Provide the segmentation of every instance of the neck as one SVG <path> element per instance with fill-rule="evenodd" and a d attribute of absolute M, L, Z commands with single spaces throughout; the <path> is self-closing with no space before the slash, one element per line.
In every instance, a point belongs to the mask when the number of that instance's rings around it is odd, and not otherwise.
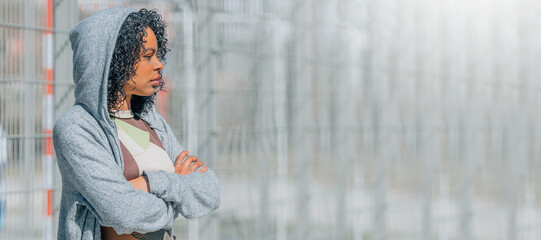
<path fill-rule="evenodd" d="M 123 110 L 131 110 L 131 94 L 126 94 L 126 97 L 124 101 L 119 102 L 119 106 L 122 106 L 117 108 L 117 109 L 122 111 Z"/>

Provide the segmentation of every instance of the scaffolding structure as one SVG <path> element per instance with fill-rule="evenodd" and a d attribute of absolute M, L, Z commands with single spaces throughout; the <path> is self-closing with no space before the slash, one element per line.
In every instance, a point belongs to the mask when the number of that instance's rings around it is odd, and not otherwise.
<path fill-rule="evenodd" d="M 196 220 L 176 219 L 173 231 L 178 239 L 201 240 L 275 239 L 336 240 L 430 239 L 447 240 L 541 239 L 541 186 L 536 172 L 541 171 L 541 122 L 537 113 L 541 102 L 541 67 L 541 3 L 537 0 L 275 0 L 155 0 L 0 0 L 0 239 L 56 239 L 61 183 L 50 140 L 53 122 L 73 105 L 72 53 L 67 33 L 75 24 L 100 9 L 116 6 L 156 8 L 165 18 L 171 50 L 164 71 L 167 91 L 157 95 L 157 108 L 170 124 L 180 142 L 216 172 L 221 181 L 222 203 L 216 212 Z"/>

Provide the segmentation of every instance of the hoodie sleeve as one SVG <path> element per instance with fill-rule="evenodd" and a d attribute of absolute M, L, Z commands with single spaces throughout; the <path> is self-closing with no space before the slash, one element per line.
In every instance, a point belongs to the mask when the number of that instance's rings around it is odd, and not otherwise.
<path fill-rule="evenodd" d="M 203 173 L 195 172 L 188 175 L 181 175 L 174 173 L 170 173 L 163 171 L 146 173 L 149 183 L 150 192 L 154 194 L 158 197 L 173 203 L 176 211 L 186 218 L 191 219 L 206 215 L 219 207 L 220 201 L 220 187 L 215 174 L 210 168 L 207 172 Z"/>
<path fill-rule="evenodd" d="M 181 175 L 174 173 L 169 173 L 164 171 L 152 172 L 145 172 L 149 183 L 150 192 L 161 198 L 174 204 L 175 211 L 186 218 L 191 219 L 206 215 L 218 208 L 220 204 L 221 198 L 220 183 L 218 178 L 214 171 L 210 169 L 204 173 L 194 172 L 188 175 Z M 169 125 L 159 114 L 156 114 L 165 132 L 166 137 L 162 140 L 165 142 L 164 147 L 168 148 L 171 159 L 175 159 L 184 149 L 182 145 L 178 142 Z"/>
<path fill-rule="evenodd" d="M 65 119 L 57 121 L 53 133 L 53 139 L 59 168 L 62 174 L 63 181 L 67 182 L 87 200 L 94 215 L 101 226 L 113 227 L 118 234 L 126 234 L 134 232 L 145 233 L 171 228 L 176 216 L 173 204 L 162 199 L 153 194 L 136 190 L 124 177 L 121 169 L 115 162 L 114 158 L 109 149 L 108 141 L 104 141 L 105 135 L 91 126 L 81 126 Z"/>

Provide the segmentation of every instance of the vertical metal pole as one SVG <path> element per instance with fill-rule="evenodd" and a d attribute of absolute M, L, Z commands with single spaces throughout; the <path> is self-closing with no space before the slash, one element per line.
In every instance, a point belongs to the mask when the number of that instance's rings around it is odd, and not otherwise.
<path fill-rule="evenodd" d="M 464 161 L 465 173 L 462 177 L 460 186 L 459 199 L 459 218 L 460 239 L 468 240 L 472 238 L 473 197 L 473 186 L 477 164 L 476 165 L 477 160 L 472 154 L 474 150 L 470 145 L 478 145 L 474 142 L 478 140 L 471 129 L 465 127 L 464 134 L 458 133 L 459 137 L 458 141 L 460 146 L 459 150 L 459 154 L 463 154 L 465 156 L 460 160 Z"/>
<path fill-rule="evenodd" d="M 449 185 L 446 174 L 440 173 L 439 178 L 439 192 L 438 197 L 439 201 L 438 214 L 438 218 L 441 219 L 438 223 L 438 228 L 437 232 L 438 240 L 446 240 L 450 239 L 449 226 L 448 221 L 449 223 L 451 215 L 450 212 L 451 205 L 450 207 L 449 190 Z"/>
<path fill-rule="evenodd" d="M 292 65 L 292 76 L 291 82 L 292 90 L 289 94 L 291 97 L 291 112 L 294 129 L 290 129 L 293 131 L 292 143 L 294 154 L 296 170 L 295 172 L 296 180 L 296 228 L 295 239 L 304 240 L 309 240 L 312 238 L 310 228 L 311 224 L 310 217 L 310 208 L 313 204 L 310 197 L 312 171 L 315 164 L 313 150 L 314 138 L 315 134 L 312 130 L 316 127 L 313 119 L 314 113 L 312 96 L 314 75 L 311 68 L 302 63 L 302 56 L 309 56 L 311 53 L 310 48 L 301 48 L 306 44 L 314 44 L 311 40 L 311 33 L 314 29 L 302 27 L 302 23 L 310 21 L 312 11 L 302 11 L 301 9 L 310 7 L 309 3 L 296 1 L 292 12 L 293 38 L 293 43 L 292 48 L 295 53 L 289 58 Z"/>
<path fill-rule="evenodd" d="M 518 225 L 519 205 L 519 197 L 521 190 L 521 186 L 523 186 L 523 180 L 525 159 L 524 148 L 525 144 L 522 143 L 522 139 L 516 135 L 522 135 L 520 129 L 513 133 L 514 136 L 507 136 L 510 140 L 506 150 L 510 153 L 508 159 L 506 159 L 508 167 L 506 168 L 507 172 L 507 201 L 508 205 L 507 212 L 507 240 L 519 239 L 520 237 Z M 522 129 L 522 124 L 518 123 L 512 127 L 517 125 Z"/>
<path fill-rule="evenodd" d="M 354 200 L 357 204 L 357 210 L 355 213 L 353 224 L 353 240 L 363 240 L 364 230 L 363 214 L 368 213 L 363 207 L 367 205 L 363 202 L 364 192 L 364 181 L 365 177 L 363 174 L 363 169 L 364 163 L 368 162 L 366 158 L 362 147 L 359 147 L 358 151 L 358 159 L 354 160 L 356 161 L 354 172 L 354 181 L 356 196 Z M 358 55 L 358 59 L 353 61 L 352 66 L 352 78 L 358 79 L 359 86 L 353 89 L 359 92 L 359 99 L 356 105 L 357 109 L 363 105 L 359 104 L 364 101 L 366 97 L 363 84 L 366 79 L 366 62 L 367 64 L 366 54 L 369 50 L 366 40 L 369 34 L 364 28 L 359 34 L 358 39 L 353 40 L 358 44 L 359 49 L 358 53 L 353 52 L 354 55 Z M 360 13 L 359 26 L 366 26 L 368 23 L 368 18 L 369 0 L 364 0 L 359 3 L 359 6 L 358 12 Z M 362 121 L 361 119 L 357 125 L 360 129 L 360 135 L 359 142 L 361 146 L 365 132 L 362 127 Z"/>
<path fill-rule="evenodd" d="M 204 67 L 207 73 L 206 77 L 207 79 L 207 84 L 208 104 L 206 109 L 207 135 L 209 139 L 208 144 L 206 147 L 207 153 L 205 161 L 216 170 L 220 168 L 218 159 L 216 159 L 218 156 L 216 142 L 217 144 L 216 105 L 217 98 L 216 93 L 216 71 L 217 65 L 216 63 L 218 55 L 214 49 L 217 45 L 215 29 L 214 11 L 206 10 L 206 14 L 211 15 L 207 18 L 210 21 L 206 23 L 207 39 L 206 43 L 211 48 L 207 51 L 208 57 L 208 65 Z M 218 240 L 220 235 L 220 215 L 216 215 L 211 220 L 211 224 L 210 229 L 212 233 L 209 239 Z M 211 7 L 213 1 L 207 0 L 206 3 Z"/>
<path fill-rule="evenodd" d="M 351 116 L 353 112 L 352 106 L 353 102 L 352 88 L 351 90 L 353 80 L 348 76 L 349 70 L 344 71 L 335 67 L 333 67 L 331 76 L 339 76 L 335 84 L 333 77 L 329 79 L 331 91 L 330 101 L 332 110 L 331 116 L 331 125 L 335 125 L 331 131 L 335 134 L 332 138 L 332 148 L 335 154 L 337 165 L 335 172 L 336 185 L 335 186 L 335 203 L 336 209 L 335 216 L 336 220 L 335 225 L 334 239 L 338 240 L 345 239 L 347 229 L 346 222 L 347 214 L 346 207 L 346 199 L 347 193 L 346 189 L 347 183 L 347 179 L 351 170 L 348 165 L 352 157 L 351 153 L 353 148 L 351 145 L 353 142 L 352 136 L 346 128 L 354 118 Z M 348 32 L 342 29 L 336 37 L 336 45 L 329 47 L 334 49 L 335 58 L 342 62 L 350 63 L 349 55 L 352 47 L 348 40 L 351 37 L 343 35 Z M 327 9 L 324 19 L 325 22 L 336 22 L 340 20 L 334 13 L 338 7 L 338 1 L 327 1 L 328 5 L 323 7 Z"/>
<path fill-rule="evenodd" d="M 423 213 L 422 217 L 423 231 L 423 239 L 428 240 L 432 239 L 432 232 L 434 219 L 432 210 L 433 208 L 432 192 L 432 188 L 437 177 L 437 162 L 440 156 L 435 154 L 439 146 L 436 138 L 437 134 L 433 132 L 430 128 L 434 128 L 436 127 L 429 124 L 425 127 L 430 129 L 425 131 L 425 132 L 422 136 L 423 147 L 422 151 L 421 158 L 424 164 L 425 177 L 422 178 L 423 182 L 422 184 L 423 190 Z"/>
<path fill-rule="evenodd" d="M 287 123 L 286 74 L 286 67 L 283 60 L 284 55 L 285 43 L 287 39 L 287 26 L 273 18 L 270 23 L 274 38 L 272 44 L 274 75 L 274 111 L 276 135 L 277 179 L 278 177 L 278 205 L 276 209 L 277 240 L 287 240 L 287 213 L 286 209 L 287 193 L 288 157 L 287 150 L 288 152 L 287 129 Z"/>
<path fill-rule="evenodd" d="M 422 238 L 426 240 L 433 239 L 433 235 L 435 219 L 433 209 L 434 209 L 433 188 L 438 179 L 439 163 L 441 158 L 440 149 L 441 145 L 440 138 L 441 133 L 437 130 L 443 121 L 442 117 L 443 113 L 440 109 L 441 98 L 440 89 L 441 91 L 440 80 L 433 79 L 433 76 L 441 76 L 438 60 L 440 59 L 440 50 L 435 43 L 439 40 L 437 35 L 439 23 L 437 2 L 433 1 L 425 1 L 422 5 L 417 5 L 415 9 L 416 14 L 432 20 L 428 21 L 424 20 L 418 21 L 418 33 L 421 38 L 417 41 L 422 47 L 417 48 L 420 58 L 417 67 L 419 71 L 420 88 L 425 89 L 420 96 L 421 100 L 418 107 L 424 111 L 417 117 L 423 120 L 422 127 L 424 128 L 420 134 L 420 146 L 418 155 L 423 165 L 420 169 L 423 169 L 422 188 L 422 206 L 423 210 L 422 219 Z M 428 13 L 420 14 L 427 8 L 435 10 Z"/>
<path fill-rule="evenodd" d="M 351 206 L 348 201 L 350 193 L 347 180 L 351 179 L 355 169 L 353 169 L 354 161 L 360 161 L 359 157 L 355 155 L 355 136 L 352 132 L 356 122 L 355 115 L 355 108 L 360 87 L 360 73 L 359 68 L 362 43 L 359 32 L 355 31 L 351 28 L 342 29 L 335 46 L 339 61 L 346 64 L 345 70 L 337 69 L 338 81 L 330 86 L 336 86 L 336 93 L 332 97 L 336 96 L 334 107 L 336 111 L 336 121 L 337 123 L 335 145 L 338 165 L 336 172 L 336 223 L 335 227 L 336 231 L 334 239 L 347 239 L 349 228 L 348 219 L 354 219 L 356 216 L 352 209 L 347 208 Z M 333 2 L 334 8 L 339 8 L 339 2 Z M 361 228 L 361 226 L 356 225 L 352 228 Z"/>
<path fill-rule="evenodd" d="M 524 185 L 525 190 L 524 195 L 525 202 L 523 208 L 524 216 L 523 220 L 524 224 L 522 227 L 526 229 L 524 232 L 524 240 L 532 240 L 537 239 L 536 236 L 537 227 L 536 224 L 536 216 L 535 195 L 534 184 L 527 180 Z"/>
<path fill-rule="evenodd" d="M 339 138 L 345 143 L 343 156 L 339 156 L 343 165 L 343 171 L 351 171 L 350 173 L 353 177 L 353 186 L 354 200 L 351 211 L 346 210 L 345 212 L 350 214 L 350 219 L 352 219 L 352 224 L 344 223 L 345 227 L 351 226 L 353 233 L 353 240 L 362 240 L 363 226 L 361 222 L 361 216 L 362 212 L 361 203 L 362 184 L 361 157 L 356 150 L 355 142 L 356 138 L 360 132 L 353 133 L 347 128 L 359 125 L 355 117 L 356 109 L 359 105 L 362 92 L 361 90 L 362 70 L 359 66 L 362 66 L 362 49 L 364 48 L 362 39 L 362 33 L 358 31 L 348 31 L 349 34 L 345 34 L 349 47 L 346 55 L 347 57 L 345 62 L 351 66 L 347 68 L 348 73 L 347 80 L 342 88 L 345 93 L 344 95 L 349 95 L 349 99 L 342 98 L 342 104 L 347 104 L 350 106 L 341 111 L 347 111 L 343 116 L 340 123 L 344 139 Z M 343 239 L 348 239 L 346 232 L 342 234 Z M 347 220 L 348 216 L 343 216 Z M 346 199 L 345 205 L 348 203 Z M 346 227 L 346 231 L 350 231 Z M 348 170 L 350 168 L 354 169 Z"/>
<path fill-rule="evenodd" d="M 256 155 L 258 160 L 259 176 L 259 219 L 257 229 L 258 233 L 257 237 L 260 239 L 268 238 L 271 233 L 270 207 L 272 203 L 271 198 L 271 186 L 272 162 L 274 153 L 270 146 L 272 135 L 259 132 L 254 128 L 253 133 L 254 139 L 257 143 Z M 257 59 L 253 67 L 255 70 L 252 75 L 256 86 L 257 92 L 255 96 L 256 106 L 255 111 L 255 126 L 261 126 L 270 128 L 272 116 L 269 98 L 267 93 L 272 83 L 267 75 L 263 74 L 266 67 L 261 59 Z M 262 53 L 262 49 L 264 49 L 262 42 L 267 38 L 265 30 L 263 33 L 256 36 L 255 49 L 255 54 L 258 58 Z M 261 29 L 265 29 L 265 22 L 259 21 L 256 25 Z M 266 1 L 260 0 L 262 6 Z"/>
<path fill-rule="evenodd" d="M 195 91 L 196 85 L 194 62 L 194 45 L 193 12 L 189 3 L 184 1 L 183 27 L 185 47 L 184 48 L 184 58 L 186 89 L 185 95 L 186 97 L 186 113 L 184 114 L 187 120 L 185 125 L 185 129 L 187 133 L 187 149 L 189 149 L 191 155 L 196 155 L 198 143 L 197 135 L 198 129 L 197 120 L 196 97 Z M 198 219 L 189 220 L 189 225 L 188 240 L 199 240 L 199 234 Z"/>
<path fill-rule="evenodd" d="M 47 0 L 44 5 L 46 16 L 45 26 L 48 30 L 44 32 L 43 41 L 43 55 L 44 59 L 43 64 L 44 75 L 43 96 L 43 132 L 45 136 L 43 157 L 43 162 L 45 190 L 45 203 L 46 207 L 45 226 L 45 239 L 49 240 L 53 240 L 53 212 L 54 214 L 53 199 L 53 152 L 52 135 L 54 110 L 53 103 L 53 73 L 54 65 L 53 60 L 54 56 L 53 35 L 52 31 L 53 25 L 53 0 Z"/>
<path fill-rule="evenodd" d="M 28 86 L 21 95 L 24 96 L 24 109 L 18 109 L 18 111 L 23 111 L 22 118 L 23 123 L 22 136 L 23 150 L 20 155 L 24 161 L 23 168 L 18 170 L 23 171 L 24 181 L 24 194 L 25 198 L 24 203 L 24 223 L 27 229 L 34 229 L 34 211 L 32 186 L 35 183 L 34 178 L 35 142 L 32 136 L 35 132 L 35 127 L 34 123 L 35 115 L 34 107 L 35 101 L 35 95 L 34 88 L 29 85 L 23 83 L 22 86 Z M 24 79 L 29 80 L 35 79 L 35 59 L 36 55 L 35 48 L 35 32 L 29 29 L 24 29 Z M 24 10 L 24 22 L 25 26 L 32 26 L 35 22 L 35 5 L 33 1 L 26 0 Z M 24 231 L 23 238 L 28 239 L 32 237 L 32 231 Z"/>
<path fill-rule="evenodd" d="M 379 80 L 387 78 L 386 72 L 380 71 L 387 63 L 384 57 L 386 54 L 386 39 L 382 37 L 381 28 L 386 26 L 381 26 L 383 17 L 382 14 L 383 3 L 379 2 L 374 2 L 370 12 L 370 37 L 369 44 L 372 48 L 368 54 L 370 67 L 367 70 L 368 77 L 367 82 L 370 87 L 366 89 L 370 94 L 371 99 L 369 103 L 371 106 L 369 118 L 373 141 L 373 154 L 372 159 L 376 161 L 373 185 L 373 206 L 374 216 L 373 239 L 378 240 L 383 240 L 388 238 L 388 219 L 388 179 L 389 169 L 393 156 L 389 148 L 393 145 L 387 141 L 391 138 L 389 130 L 385 129 L 386 124 L 392 121 L 384 115 L 391 112 L 382 107 L 384 97 L 386 93 L 384 87 L 386 83 Z"/>
<path fill-rule="evenodd" d="M 353 164 L 354 170 L 353 169 L 354 183 L 354 193 L 353 201 L 356 203 L 354 209 L 352 218 L 353 220 L 352 224 L 353 236 L 352 240 L 363 240 L 363 230 L 364 224 L 362 220 L 363 208 L 362 209 L 363 203 L 363 178 L 360 160 L 357 164 Z"/>
<path fill-rule="evenodd" d="M 217 37 L 215 33 L 215 28 L 214 15 L 214 11 L 207 11 L 207 14 L 212 15 L 207 18 L 211 21 L 206 23 L 207 33 L 207 45 L 211 48 L 207 51 L 208 57 L 208 64 L 205 68 L 207 72 L 207 85 L 208 103 L 206 115 L 207 119 L 207 126 L 209 138 L 207 149 L 209 150 L 207 155 L 209 163 L 213 166 L 216 167 L 217 162 L 215 158 L 217 157 L 216 152 L 216 135 L 217 131 L 216 118 L 216 71 L 217 66 L 216 63 L 216 59 L 218 56 L 217 52 L 213 50 L 217 45 L 216 41 Z M 209 5 L 213 1 L 208 1 Z"/>
<path fill-rule="evenodd" d="M 270 216 L 269 212 L 271 201 L 270 197 L 271 165 L 272 157 L 273 153 L 269 146 L 270 139 L 270 134 L 266 135 L 259 133 L 256 136 L 256 131 L 253 131 L 255 140 L 257 143 L 256 155 L 258 160 L 259 174 L 260 175 L 259 180 L 260 181 L 259 188 L 259 207 L 258 236 L 259 239 L 267 238 L 270 233 Z M 256 123 L 266 127 L 269 125 L 270 114 L 269 112 L 270 108 L 265 94 L 269 84 L 263 76 L 261 67 L 258 60 L 256 67 L 255 75 L 259 85 L 260 85 L 256 97 L 257 104 L 256 113 Z"/>

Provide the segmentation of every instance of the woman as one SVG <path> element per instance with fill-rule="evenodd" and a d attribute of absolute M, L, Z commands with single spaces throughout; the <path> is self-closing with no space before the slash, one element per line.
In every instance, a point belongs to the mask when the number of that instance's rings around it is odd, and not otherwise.
<path fill-rule="evenodd" d="M 154 96 L 163 85 L 161 73 L 167 50 L 163 22 L 157 12 L 144 9 L 137 12 L 129 8 L 116 7 L 99 11 L 76 25 L 70 32 L 70 40 L 72 44 L 76 104 L 58 119 L 53 130 L 53 137 L 58 164 L 62 177 L 62 195 L 57 239 L 168 239 L 171 235 L 172 224 L 179 213 L 188 219 L 205 215 L 218 208 L 220 201 L 220 185 L 215 173 L 194 156 L 190 156 L 177 141 L 170 127 L 154 108 Z"/>

